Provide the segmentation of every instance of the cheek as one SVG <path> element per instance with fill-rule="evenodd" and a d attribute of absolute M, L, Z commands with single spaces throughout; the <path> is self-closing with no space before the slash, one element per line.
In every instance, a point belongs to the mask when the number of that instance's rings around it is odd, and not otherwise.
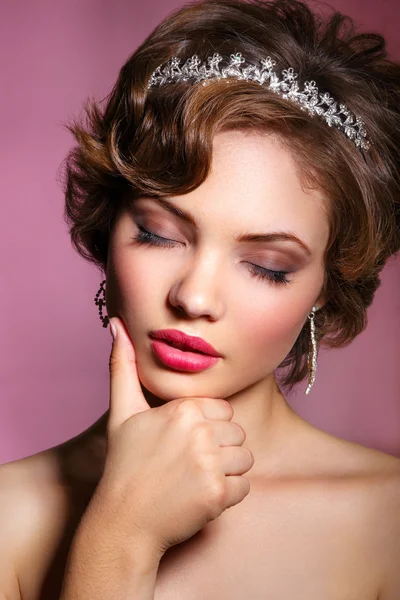
<path fill-rule="evenodd" d="M 291 350 L 304 326 L 308 324 L 308 316 L 312 306 L 321 291 L 324 275 L 324 268 L 322 264 L 317 270 L 310 270 L 303 277 L 288 288 L 272 288 L 262 301 L 257 300 L 252 303 L 251 310 L 243 311 L 237 311 L 237 330 L 242 342 L 238 339 L 239 344 L 246 344 L 253 357 L 255 353 L 262 354 L 273 363 L 280 364 Z"/>
<path fill-rule="evenodd" d="M 265 311 L 260 314 L 254 312 L 246 318 L 243 316 L 241 321 L 238 321 L 238 328 L 249 341 L 252 340 L 254 345 L 266 345 L 270 344 L 275 346 L 276 342 L 295 339 L 304 324 L 303 311 L 287 311 L 281 308 L 276 310 L 272 313 L 266 314 Z"/>
<path fill-rule="evenodd" d="M 136 315 L 147 306 L 151 305 L 152 298 L 157 296 L 159 265 L 153 264 L 151 260 L 140 260 L 132 254 L 131 249 L 125 248 L 121 243 L 121 246 L 114 246 L 109 254 L 106 275 L 108 284 L 107 287 L 107 305 L 113 313 L 121 313 L 125 318 L 129 319 L 129 315 L 134 313 Z"/>
<path fill-rule="evenodd" d="M 117 290 L 118 288 L 119 304 L 123 311 L 134 311 L 136 314 L 147 307 L 151 306 L 153 297 L 156 300 L 160 287 L 160 265 L 152 262 L 151 258 L 147 260 L 135 260 L 127 253 L 121 252 L 119 256 L 115 255 L 114 270 L 114 277 Z"/>
<path fill-rule="evenodd" d="M 248 361 L 253 362 L 256 356 L 264 356 L 269 363 L 269 369 L 283 361 L 294 344 L 306 321 L 312 299 L 299 299 L 299 295 L 295 294 L 291 302 L 281 296 L 282 302 L 270 302 L 265 305 L 257 307 L 250 311 L 241 311 L 238 315 L 236 321 L 236 336 L 235 343 L 239 351 L 243 352 L 243 348 L 249 349 L 246 355 Z"/>

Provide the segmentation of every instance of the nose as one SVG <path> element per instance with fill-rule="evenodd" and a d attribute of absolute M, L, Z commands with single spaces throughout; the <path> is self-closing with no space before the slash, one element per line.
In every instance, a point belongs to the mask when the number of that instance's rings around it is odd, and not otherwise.
<path fill-rule="evenodd" d="M 198 254 L 194 259 L 186 264 L 184 275 L 180 275 L 177 280 L 171 288 L 169 295 L 169 301 L 171 305 L 182 310 L 192 318 L 198 318 L 204 316 L 215 321 L 221 318 L 223 311 L 222 297 L 219 293 L 221 282 L 221 275 L 220 268 L 217 261 L 210 251 L 205 251 L 202 255 Z"/>

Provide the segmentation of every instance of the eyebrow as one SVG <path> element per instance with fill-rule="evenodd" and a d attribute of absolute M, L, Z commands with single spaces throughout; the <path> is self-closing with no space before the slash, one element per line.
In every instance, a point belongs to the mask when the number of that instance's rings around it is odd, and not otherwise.
<path fill-rule="evenodd" d="M 236 238 L 238 242 L 258 242 L 291 241 L 301 246 L 308 256 L 313 255 L 310 249 L 293 231 L 270 231 L 272 232 L 264 233 L 241 234 Z M 166 200 L 165 198 L 153 196 L 146 197 L 156 202 L 169 212 L 195 227 L 197 230 L 198 226 L 194 218 L 189 212 L 184 211 Z"/>

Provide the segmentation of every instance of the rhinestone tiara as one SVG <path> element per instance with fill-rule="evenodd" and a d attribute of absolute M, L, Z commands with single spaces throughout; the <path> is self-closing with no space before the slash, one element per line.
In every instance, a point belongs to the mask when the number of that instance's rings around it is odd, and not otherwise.
<path fill-rule="evenodd" d="M 179 68 L 181 60 L 176 56 L 172 56 L 168 62 L 157 67 L 152 74 L 147 85 L 147 89 L 174 82 L 187 81 L 194 83 L 200 82 L 204 85 L 211 79 L 232 78 L 256 82 L 262 85 L 268 84 L 268 88 L 282 97 L 290 100 L 299 106 L 302 110 L 306 110 L 312 115 L 317 115 L 323 118 L 330 127 L 334 126 L 344 133 L 353 141 L 357 148 L 368 150 L 370 146 L 362 119 L 351 112 L 345 104 L 339 103 L 326 92 L 319 92 L 315 80 L 305 81 L 304 87 L 301 91 L 297 81 L 298 75 L 291 67 L 283 70 L 281 80 L 273 68 L 277 64 L 269 55 L 260 61 L 260 66 L 249 64 L 244 67 L 240 66 L 246 61 L 240 52 L 230 55 L 230 61 L 228 65 L 220 70 L 218 65 L 224 58 L 216 52 L 203 63 L 196 54 L 189 59 Z"/>

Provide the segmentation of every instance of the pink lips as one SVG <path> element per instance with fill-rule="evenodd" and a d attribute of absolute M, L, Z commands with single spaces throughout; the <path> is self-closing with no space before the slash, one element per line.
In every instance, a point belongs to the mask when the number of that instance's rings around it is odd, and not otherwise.
<path fill-rule="evenodd" d="M 199 371 L 207 369 L 214 365 L 219 360 L 220 354 L 209 344 L 200 338 L 192 336 L 188 336 L 181 331 L 168 329 L 170 330 L 159 330 L 151 333 L 150 337 L 157 338 L 152 340 L 152 349 L 160 360 L 165 364 L 175 369 L 183 371 Z M 179 345 L 180 348 L 170 345 L 171 343 Z"/>
<path fill-rule="evenodd" d="M 190 336 L 176 329 L 164 329 L 151 332 L 150 336 L 172 343 L 174 346 L 178 345 L 182 347 L 182 349 L 187 351 L 194 350 L 216 357 L 222 356 L 212 346 L 200 337 Z"/>

